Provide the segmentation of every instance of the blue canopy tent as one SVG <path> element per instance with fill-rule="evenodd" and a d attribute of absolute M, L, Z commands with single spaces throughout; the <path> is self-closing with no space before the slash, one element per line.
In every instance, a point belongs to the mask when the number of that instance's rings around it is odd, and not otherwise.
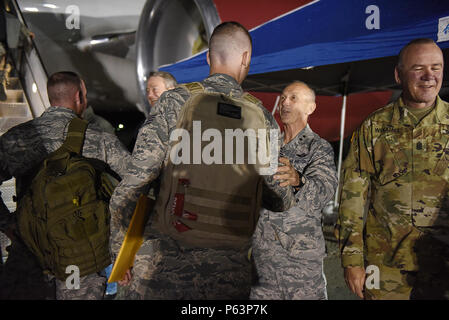
<path fill-rule="evenodd" d="M 293 79 L 304 79 L 321 94 L 330 95 L 341 94 L 341 79 L 347 72 L 351 64 L 351 69 L 348 86 L 348 93 L 364 91 L 370 89 L 395 87 L 392 68 L 396 59 L 378 59 L 397 56 L 400 49 L 411 40 L 417 38 L 431 38 L 438 42 L 442 49 L 449 48 L 449 5 L 447 0 L 430 0 L 426 1 L 410 0 L 317 0 L 253 29 L 250 32 L 253 39 L 253 53 L 249 77 L 243 85 L 246 90 L 279 91 L 286 82 Z M 202 80 L 208 75 L 208 67 L 206 61 L 206 51 L 177 63 L 160 67 L 160 70 L 171 72 L 180 82 L 186 82 Z"/>
<path fill-rule="evenodd" d="M 293 80 L 305 81 L 320 95 L 344 95 L 341 118 L 340 150 L 338 164 L 338 175 L 341 169 L 346 103 L 346 96 L 352 93 L 378 90 L 397 89 L 393 72 L 398 53 L 403 46 L 415 38 L 433 38 L 443 50 L 445 61 L 449 61 L 449 4 L 447 0 L 342 0 L 317 0 L 257 27 L 250 31 L 253 41 L 253 51 L 250 72 L 243 84 L 244 89 L 250 91 L 269 91 L 280 92 L 284 86 Z M 199 81 L 207 77 L 209 69 L 206 62 L 206 51 L 197 55 L 159 69 L 172 73 L 181 82 Z M 447 67 L 443 87 L 446 91 L 449 87 Z"/>

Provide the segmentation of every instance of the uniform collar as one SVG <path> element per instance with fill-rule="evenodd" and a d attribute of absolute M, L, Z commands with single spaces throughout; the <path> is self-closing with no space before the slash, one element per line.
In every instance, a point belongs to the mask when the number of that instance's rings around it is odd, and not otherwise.
<path fill-rule="evenodd" d="M 304 128 L 290 141 L 282 146 L 286 146 L 291 144 L 294 144 L 303 143 L 303 140 L 308 136 L 312 135 L 313 132 L 308 123 L 305 128 Z M 282 132 L 282 142 L 286 133 Z"/>
<path fill-rule="evenodd" d="M 448 104 L 444 101 L 438 96 L 436 98 L 435 106 L 432 110 L 420 123 L 429 121 L 430 118 L 432 122 L 445 124 L 449 124 Z M 394 104 L 393 110 L 392 125 L 397 124 L 400 122 L 411 125 L 413 126 L 413 122 L 408 115 L 409 111 L 407 109 L 401 96 Z M 433 122 L 433 117 L 435 120 Z"/>
<path fill-rule="evenodd" d="M 237 95 L 239 95 L 243 94 L 243 90 L 239 83 L 232 77 L 226 74 L 219 73 L 215 73 L 207 77 L 204 81 L 205 83 L 209 82 L 214 87 L 218 86 L 221 87 L 225 88 L 228 90 L 232 91 L 233 94 L 240 93 Z"/>
<path fill-rule="evenodd" d="M 69 115 L 69 114 L 72 115 L 76 116 L 76 112 L 71 109 L 63 107 L 57 106 L 51 106 L 45 110 L 45 113 L 61 113 Z"/>

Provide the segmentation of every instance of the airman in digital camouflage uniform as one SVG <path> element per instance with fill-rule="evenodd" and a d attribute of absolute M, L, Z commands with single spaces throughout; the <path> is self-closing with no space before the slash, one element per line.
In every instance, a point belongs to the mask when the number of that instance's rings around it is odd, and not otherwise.
<path fill-rule="evenodd" d="M 43 160 L 47 155 L 60 147 L 64 140 L 70 120 L 83 112 L 87 105 L 86 90 L 84 83 L 76 74 L 69 72 L 60 72 L 52 75 L 48 81 L 48 94 L 51 106 L 39 117 L 12 128 L 0 137 L 0 183 L 15 176 L 18 194 L 26 187 L 20 179 L 31 169 Z M 4 299 L 41 299 L 52 298 L 51 286 L 42 276 L 42 271 L 34 260 L 32 255 L 14 232 L 16 228 L 14 214 L 9 212 L 1 200 L 0 207 L 0 230 L 12 238 L 12 248 L 0 279 L 0 296 Z M 115 135 L 104 132 L 99 129 L 89 125 L 86 132 L 82 153 L 86 157 L 99 159 L 109 164 L 112 169 L 120 175 L 124 174 L 130 155 Z M 92 274 L 80 278 L 80 290 L 74 290 L 67 289 L 64 281 L 56 280 L 56 299 L 102 299 L 106 282 L 105 278 L 96 274 Z"/>
<path fill-rule="evenodd" d="M 323 270 L 323 260 L 325 256 L 325 243 L 321 225 L 322 209 L 332 198 L 338 183 L 333 154 L 333 150 L 330 144 L 313 132 L 307 124 L 308 117 L 313 113 L 316 107 L 314 92 L 303 82 L 293 82 L 283 90 L 280 103 L 280 112 L 281 120 L 284 126 L 284 143 L 281 149 L 282 161 L 286 166 L 279 170 L 291 171 L 295 172 L 290 176 L 295 180 L 290 183 L 295 189 L 295 206 L 284 212 L 273 212 L 263 208 L 253 239 L 252 251 L 259 281 L 251 289 L 251 299 L 283 299 L 287 300 L 296 299 L 327 299 L 326 282 Z M 280 175 L 281 179 L 288 178 Z"/>
<path fill-rule="evenodd" d="M 401 50 L 395 76 L 397 83 L 402 86 L 403 92 L 398 100 L 375 112 L 367 118 L 353 136 L 350 150 L 344 165 L 343 185 L 336 233 L 339 240 L 346 281 L 350 289 L 360 297 L 367 299 L 449 299 L 449 136 L 449 104 L 438 97 L 442 82 L 444 62 L 441 49 L 431 39 L 419 39 L 411 42 Z M 365 275 L 365 269 L 370 265 L 370 275 Z"/>
<path fill-rule="evenodd" d="M 147 81 L 147 87 L 146 89 L 148 102 L 149 102 L 151 106 L 154 106 L 158 99 L 159 99 L 163 92 L 173 89 L 177 85 L 177 81 L 170 73 L 162 71 L 154 71 L 149 74 Z"/>
<path fill-rule="evenodd" d="M 251 274 L 251 265 L 248 259 L 248 246 L 239 250 L 231 250 L 204 248 L 190 248 L 147 226 L 144 236 L 148 237 L 136 255 L 128 298 L 135 299 L 244 299 L 249 297 Z M 168 157 L 170 133 L 176 126 L 179 113 L 190 96 L 190 92 L 182 86 L 163 94 L 153 108 L 149 118 L 141 129 L 133 153 L 133 159 L 130 171 L 116 188 L 111 201 L 111 214 L 118 220 L 111 225 L 118 227 L 112 231 L 113 245 L 117 254 L 119 249 L 138 197 L 148 184 L 158 176 L 161 167 Z M 248 73 L 252 49 L 250 35 L 244 27 L 234 22 L 226 22 L 217 27 L 211 37 L 208 58 L 210 66 L 210 76 L 201 82 L 206 92 L 221 93 L 227 96 L 242 97 L 244 93 L 240 85 Z M 282 211 L 293 204 L 293 194 L 290 188 L 280 187 L 278 182 L 274 181 L 272 176 L 265 176 L 265 195 L 264 204 L 274 211 Z M 267 128 L 279 130 L 278 126 L 272 115 L 259 104 L 263 110 Z M 121 284 L 128 284 L 131 278 L 129 271 Z"/>

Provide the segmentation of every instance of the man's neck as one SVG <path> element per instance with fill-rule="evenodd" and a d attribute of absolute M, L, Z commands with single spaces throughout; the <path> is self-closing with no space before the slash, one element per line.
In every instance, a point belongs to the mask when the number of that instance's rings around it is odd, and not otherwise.
<path fill-rule="evenodd" d="M 241 85 L 241 82 L 239 78 L 239 73 L 222 66 L 217 66 L 215 67 L 211 67 L 209 75 L 218 74 L 225 74 L 233 78 Z"/>
<path fill-rule="evenodd" d="M 402 96 L 403 103 L 409 108 L 420 109 L 428 108 L 436 104 L 436 99 L 431 102 L 416 102 L 411 100 L 406 97 Z"/>
<path fill-rule="evenodd" d="M 286 144 L 288 143 L 296 137 L 299 132 L 300 132 L 306 127 L 307 123 L 308 122 L 297 122 L 293 124 L 284 124 L 284 144 Z"/>

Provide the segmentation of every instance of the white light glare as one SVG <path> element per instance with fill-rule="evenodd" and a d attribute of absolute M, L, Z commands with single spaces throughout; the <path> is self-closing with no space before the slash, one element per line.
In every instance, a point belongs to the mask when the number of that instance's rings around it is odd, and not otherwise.
<path fill-rule="evenodd" d="M 43 6 L 51 9 L 56 9 L 59 7 L 53 4 L 46 3 L 44 4 L 43 5 Z"/>
<path fill-rule="evenodd" d="M 90 40 L 89 43 L 91 45 L 95 45 L 108 42 L 110 40 L 106 38 L 102 39 Z"/>
<path fill-rule="evenodd" d="M 23 9 L 25 10 L 23 11 L 32 12 L 39 12 L 39 9 L 35 7 L 27 7 Z"/>

